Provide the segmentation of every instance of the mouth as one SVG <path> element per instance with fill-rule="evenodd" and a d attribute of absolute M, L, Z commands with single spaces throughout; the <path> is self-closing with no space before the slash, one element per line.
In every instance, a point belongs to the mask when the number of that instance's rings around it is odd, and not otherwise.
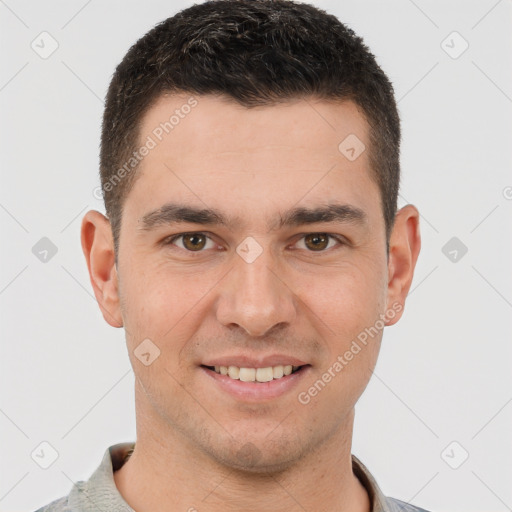
<path fill-rule="evenodd" d="M 295 355 L 282 353 L 233 353 L 216 356 L 199 362 L 200 378 L 204 379 L 204 384 L 209 391 L 229 396 L 237 402 L 246 403 L 268 403 L 279 398 L 288 400 L 293 390 L 305 386 L 304 382 L 309 381 L 313 372 L 312 364 L 307 363 L 308 359 L 299 359 Z"/>
<path fill-rule="evenodd" d="M 266 383 L 286 377 L 299 372 L 309 365 L 302 365 L 298 366 L 292 365 L 279 365 L 257 368 L 232 366 L 212 366 L 200 365 L 204 368 L 219 375 L 221 375 L 233 380 L 238 380 L 243 382 Z"/>

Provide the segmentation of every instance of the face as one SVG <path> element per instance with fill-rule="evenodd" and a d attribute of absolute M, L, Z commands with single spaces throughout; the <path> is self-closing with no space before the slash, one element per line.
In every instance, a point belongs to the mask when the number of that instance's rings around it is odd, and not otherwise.
<path fill-rule="evenodd" d="M 286 467 L 351 429 L 353 407 L 368 383 L 379 352 L 383 325 L 397 321 L 412 274 L 401 269 L 399 251 L 392 248 L 388 261 L 379 189 L 370 174 L 367 150 L 356 157 L 341 143 L 351 134 L 369 148 L 368 126 L 353 102 L 331 103 L 307 99 L 276 106 L 249 109 L 213 96 L 195 96 L 196 106 L 184 110 L 190 95 L 162 96 L 143 118 L 140 135 L 141 146 L 152 139 L 154 144 L 140 164 L 137 178 L 125 201 L 120 233 L 118 263 L 112 271 L 114 288 L 99 293 L 108 322 L 125 326 L 129 353 L 136 377 L 138 420 L 143 410 L 144 422 L 162 436 L 170 435 L 219 463 L 254 470 Z M 162 126 L 177 109 L 182 113 L 167 135 Z"/>

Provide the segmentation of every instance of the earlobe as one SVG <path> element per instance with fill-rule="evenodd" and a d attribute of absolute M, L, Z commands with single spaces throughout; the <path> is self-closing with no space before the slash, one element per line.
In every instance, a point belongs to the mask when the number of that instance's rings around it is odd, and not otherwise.
<path fill-rule="evenodd" d="M 416 207 L 412 205 L 406 205 L 397 212 L 393 229 L 391 234 L 390 241 L 388 268 L 387 309 L 391 308 L 395 309 L 398 304 L 400 305 L 399 314 L 394 315 L 393 318 L 387 321 L 385 325 L 392 325 L 398 321 L 402 314 L 406 298 L 410 288 L 413 278 L 415 267 L 421 246 L 421 241 L 419 225 L 419 213 Z"/>
<path fill-rule="evenodd" d="M 95 296 L 99 305 L 104 318 L 112 327 L 123 327 L 123 322 L 120 307 L 117 270 L 115 264 L 115 257 L 111 226 L 109 221 L 104 215 L 97 211 L 91 210 L 82 218 L 81 233 L 81 242 Z"/>

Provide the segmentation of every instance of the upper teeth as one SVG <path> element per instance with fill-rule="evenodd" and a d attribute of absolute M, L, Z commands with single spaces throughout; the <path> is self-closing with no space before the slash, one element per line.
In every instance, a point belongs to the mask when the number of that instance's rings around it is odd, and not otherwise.
<path fill-rule="evenodd" d="M 284 376 L 290 375 L 293 371 L 297 370 L 300 366 L 284 365 L 277 365 L 279 366 L 260 368 L 250 368 L 231 366 L 214 366 L 215 372 L 229 377 L 233 379 L 240 380 L 246 382 L 268 382 L 274 379 L 278 379 Z"/>

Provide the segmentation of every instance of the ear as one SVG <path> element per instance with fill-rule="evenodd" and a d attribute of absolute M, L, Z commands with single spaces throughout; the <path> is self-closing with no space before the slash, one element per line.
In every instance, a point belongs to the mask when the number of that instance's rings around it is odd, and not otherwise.
<path fill-rule="evenodd" d="M 419 213 L 416 207 L 412 205 L 406 205 L 397 212 L 393 229 L 390 238 L 388 269 L 387 308 L 392 307 L 396 314 L 390 319 L 386 321 L 386 325 L 392 325 L 398 321 L 402 315 L 406 298 L 412 282 L 415 267 L 421 246 L 421 240 L 419 226 Z"/>
<path fill-rule="evenodd" d="M 81 233 L 81 242 L 86 261 L 93 290 L 101 311 L 105 320 L 113 327 L 123 327 L 118 290 L 118 277 L 115 262 L 115 254 L 111 226 L 109 221 L 104 215 L 97 211 L 91 210 L 82 218 Z"/>

